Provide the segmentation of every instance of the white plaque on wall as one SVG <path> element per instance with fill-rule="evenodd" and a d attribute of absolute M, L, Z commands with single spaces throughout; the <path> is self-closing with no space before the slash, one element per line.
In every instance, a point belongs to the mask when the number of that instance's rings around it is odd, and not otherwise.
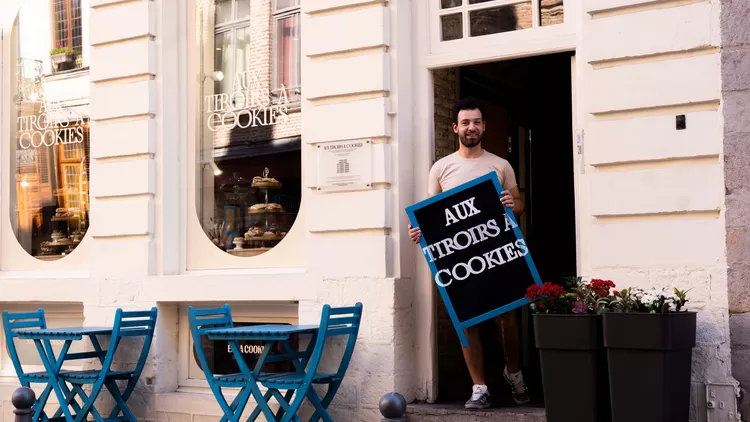
<path fill-rule="evenodd" d="M 317 145 L 318 158 L 317 163 L 317 184 L 318 190 L 327 191 L 368 189 L 372 186 L 372 142 L 368 139 L 322 143 Z"/>

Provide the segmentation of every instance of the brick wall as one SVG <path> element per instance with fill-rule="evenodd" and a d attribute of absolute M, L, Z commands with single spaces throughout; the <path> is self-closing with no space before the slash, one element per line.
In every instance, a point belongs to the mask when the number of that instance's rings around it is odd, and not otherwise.
<path fill-rule="evenodd" d="M 459 98 L 459 72 L 458 68 L 451 68 L 447 69 L 441 69 L 433 71 L 434 91 L 434 110 L 435 132 L 435 161 L 452 153 L 458 148 L 457 138 L 452 128 L 451 110 L 453 106 Z"/>

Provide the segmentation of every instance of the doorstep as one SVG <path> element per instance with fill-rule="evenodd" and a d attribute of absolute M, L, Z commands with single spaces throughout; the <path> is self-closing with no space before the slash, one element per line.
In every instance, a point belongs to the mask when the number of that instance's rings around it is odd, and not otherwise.
<path fill-rule="evenodd" d="M 543 408 L 526 407 L 499 407 L 482 410 L 468 410 L 463 407 L 463 403 L 449 404 L 433 404 L 419 403 L 407 405 L 408 422 L 443 422 L 447 420 L 455 422 L 546 422 L 545 413 Z"/>

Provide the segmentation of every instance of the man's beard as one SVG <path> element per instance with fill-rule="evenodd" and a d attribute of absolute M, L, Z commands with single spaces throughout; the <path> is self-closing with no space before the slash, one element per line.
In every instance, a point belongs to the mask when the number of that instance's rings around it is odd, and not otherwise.
<path fill-rule="evenodd" d="M 459 135 L 459 139 L 462 145 L 463 145 L 468 148 L 472 148 L 480 144 L 482 136 L 482 134 L 478 134 L 473 140 L 470 140 L 466 139 L 466 135 Z"/>

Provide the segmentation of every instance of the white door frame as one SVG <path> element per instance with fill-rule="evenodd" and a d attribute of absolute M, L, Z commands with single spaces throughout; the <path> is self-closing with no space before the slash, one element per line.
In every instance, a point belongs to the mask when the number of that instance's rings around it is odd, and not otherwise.
<path fill-rule="evenodd" d="M 565 6 L 565 24 L 544 27 L 451 42 L 451 46 L 435 45 L 440 40 L 433 35 L 440 29 L 435 26 L 438 22 L 437 9 L 438 0 L 412 2 L 414 55 L 413 70 L 413 94 L 415 109 L 413 133 L 414 145 L 414 203 L 426 197 L 427 176 L 434 159 L 434 101 L 432 71 L 437 69 L 565 52 L 577 51 L 579 44 L 581 8 L 580 1 L 567 0 Z M 416 358 L 415 399 L 431 403 L 436 400 L 438 391 L 437 334 L 436 308 L 440 300 L 435 296 L 429 269 L 424 261 L 418 258 L 415 269 L 414 306 L 416 330 Z M 585 195 L 576 195 L 576 213 L 578 260 L 579 274 L 585 266 L 581 256 L 582 230 L 581 209 L 587 209 L 583 203 Z M 577 98 L 576 69 L 583 64 L 572 57 L 573 116 L 574 142 L 580 125 Z M 582 156 L 576 155 L 575 193 L 582 192 L 578 170 L 583 167 Z"/>

